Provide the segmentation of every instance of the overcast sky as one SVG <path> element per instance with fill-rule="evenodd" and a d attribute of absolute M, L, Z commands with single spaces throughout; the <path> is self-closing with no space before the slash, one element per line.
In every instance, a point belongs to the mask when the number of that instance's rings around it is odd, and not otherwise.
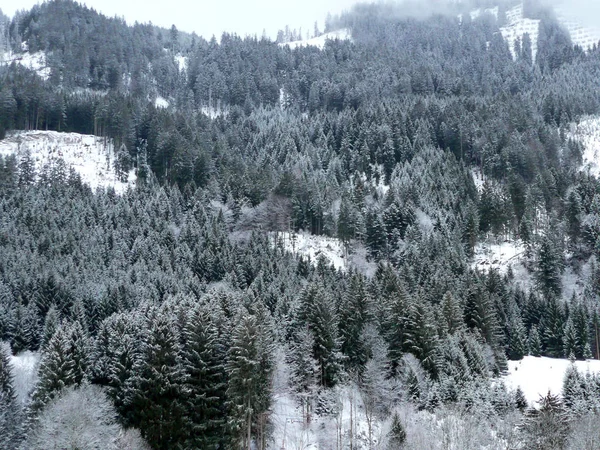
<path fill-rule="evenodd" d="M 128 23 L 141 22 L 148 22 L 165 27 L 175 24 L 178 29 L 189 32 L 195 31 L 199 35 L 209 38 L 214 34 L 219 38 L 223 31 L 234 32 L 240 35 L 253 34 L 260 36 L 264 28 L 268 35 L 274 38 L 278 29 L 283 29 L 287 24 L 292 28 L 303 27 L 303 34 L 308 28 L 311 32 L 316 19 L 322 29 L 327 12 L 334 14 L 350 8 L 357 0 L 165 0 L 161 1 L 151 0 L 84 0 L 83 3 L 106 15 L 124 17 Z M 33 4 L 42 3 L 38 0 L 0 0 L 0 10 L 12 17 L 17 9 L 29 9 Z"/>

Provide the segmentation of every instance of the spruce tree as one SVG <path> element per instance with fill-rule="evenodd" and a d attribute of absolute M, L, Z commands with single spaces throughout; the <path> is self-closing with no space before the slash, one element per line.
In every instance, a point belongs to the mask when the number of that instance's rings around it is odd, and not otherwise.
<path fill-rule="evenodd" d="M 10 449 L 17 448 L 22 435 L 22 414 L 21 407 L 18 403 L 14 385 L 14 379 L 10 365 L 10 352 L 7 346 L 0 344 L 0 441 L 2 448 Z"/>
<path fill-rule="evenodd" d="M 368 357 L 366 348 L 362 338 L 364 328 L 369 318 L 369 298 L 364 286 L 364 281 L 361 276 L 356 274 L 351 277 L 350 283 L 343 297 L 342 304 L 340 310 L 340 328 L 341 348 L 342 352 L 347 358 L 348 367 L 353 371 L 361 371 Z"/>
<path fill-rule="evenodd" d="M 155 317 L 150 319 L 149 328 L 143 339 L 142 357 L 134 367 L 132 381 L 131 405 L 133 416 L 133 423 L 139 427 L 142 434 L 155 449 L 170 449 L 180 444 L 183 438 L 184 416 L 184 392 L 185 373 L 181 365 L 180 356 L 180 344 L 175 325 L 165 312 L 158 312 Z"/>
<path fill-rule="evenodd" d="M 72 357 L 71 350 L 69 327 L 63 324 L 56 331 L 48 343 L 45 351 L 42 356 L 38 373 L 39 379 L 32 397 L 32 408 L 35 412 L 40 409 L 51 400 L 65 387 L 75 384 L 75 363 Z"/>
<path fill-rule="evenodd" d="M 538 330 L 537 326 L 534 325 L 530 330 L 528 338 L 528 343 L 529 355 L 539 357 L 542 353 L 542 344 L 540 336 Z"/>
<path fill-rule="evenodd" d="M 185 448 L 197 448 L 216 449 L 225 442 L 226 434 L 226 412 L 224 408 L 226 383 L 224 365 L 218 351 L 217 331 L 208 312 L 203 306 L 196 306 L 188 314 L 184 330 L 184 343 L 182 355 L 182 364 L 186 374 L 185 389 L 186 429 Z"/>
<path fill-rule="evenodd" d="M 315 338 L 307 325 L 299 329 L 295 334 L 289 353 L 288 360 L 291 370 L 290 381 L 290 386 L 297 397 L 305 418 L 306 424 L 310 422 L 311 415 L 314 398 L 316 397 L 319 380 L 319 368 L 318 363 L 313 356 L 313 351 L 315 344 Z"/>
<path fill-rule="evenodd" d="M 253 431 L 261 422 L 269 407 L 271 374 L 273 369 L 270 336 L 264 324 L 259 322 L 256 316 L 242 312 L 233 331 L 231 346 L 228 353 L 228 360 L 226 368 L 228 376 L 228 385 L 227 392 L 230 415 L 230 424 L 234 437 L 234 447 L 247 450 L 251 450 Z"/>

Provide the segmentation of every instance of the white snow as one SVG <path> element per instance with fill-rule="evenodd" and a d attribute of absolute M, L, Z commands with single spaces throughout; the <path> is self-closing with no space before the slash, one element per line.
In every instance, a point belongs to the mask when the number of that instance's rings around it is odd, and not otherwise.
<path fill-rule="evenodd" d="M 475 186 L 477 189 L 477 191 L 481 193 L 483 189 L 483 187 L 487 178 L 478 167 L 471 167 L 471 172 Z"/>
<path fill-rule="evenodd" d="M 312 263 L 316 264 L 320 256 L 322 256 L 337 269 L 345 270 L 347 267 L 347 260 L 343 244 L 339 239 L 333 238 L 326 236 L 316 236 L 306 232 L 294 233 L 296 232 L 273 232 L 269 234 L 274 243 L 281 241 L 285 250 L 291 252 L 295 255 L 310 257 Z"/>
<path fill-rule="evenodd" d="M 524 244 L 520 241 L 506 241 L 495 244 L 487 242 L 477 244 L 475 247 L 475 252 L 473 260 L 472 267 L 484 271 L 491 269 L 497 269 L 501 274 L 505 274 L 510 265 L 515 265 L 521 262 L 522 257 L 524 256 L 525 250 Z"/>
<path fill-rule="evenodd" d="M 184 56 L 178 53 L 175 57 L 175 61 L 177 62 L 179 70 L 182 71 L 186 70 L 188 65 L 188 57 Z"/>
<path fill-rule="evenodd" d="M 520 386 L 527 400 L 532 407 L 541 396 L 545 396 L 549 391 L 556 395 L 561 395 L 564 374 L 567 368 L 571 363 L 566 359 L 556 359 L 545 357 L 541 357 L 525 356 L 521 361 L 508 361 L 508 374 L 502 378 L 509 389 L 515 389 Z M 600 360 L 587 360 L 585 361 L 577 361 L 574 363 L 580 373 L 584 374 L 588 372 L 593 373 L 600 373 Z"/>
<path fill-rule="evenodd" d="M 534 62 L 537 54 L 539 26 L 540 20 L 530 19 L 523 17 L 523 7 L 522 4 L 511 9 L 507 13 L 507 25 L 500 28 L 501 33 L 503 37 L 507 42 L 514 59 L 516 59 L 516 55 L 514 45 L 518 37 L 522 41 L 524 35 L 528 33 L 531 40 L 532 56 Z"/>
<path fill-rule="evenodd" d="M 325 45 L 328 40 L 352 40 L 350 29 L 344 28 L 337 30 L 306 40 L 295 41 L 278 44 L 281 46 L 288 46 L 292 49 L 299 48 L 297 47 L 314 46 L 323 49 Z"/>
<path fill-rule="evenodd" d="M 23 404 L 27 402 L 29 393 L 35 384 L 37 368 L 38 363 L 40 359 L 40 354 L 37 352 L 26 351 L 14 356 L 11 356 L 10 361 L 12 372 L 14 379 L 15 390 L 18 398 Z"/>
<path fill-rule="evenodd" d="M 61 158 L 66 164 L 67 168 L 71 167 L 79 173 L 83 182 L 88 184 L 93 189 L 112 186 L 117 193 L 123 193 L 127 187 L 135 184 L 136 177 L 134 169 L 129 172 L 127 182 L 119 181 L 114 170 L 115 154 L 111 140 L 89 135 L 84 135 L 76 133 L 64 133 L 51 131 L 10 132 L 5 139 L 0 141 L 0 155 L 5 156 L 15 154 L 18 159 L 29 151 L 35 163 L 37 172 L 46 165 L 52 166 Z"/>
<path fill-rule="evenodd" d="M 583 161 L 583 170 L 588 171 L 596 177 L 600 177 L 600 117 L 596 116 L 591 116 L 582 119 L 578 124 L 572 124 L 567 137 L 578 140 L 584 146 Z"/>
<path fill-rule="evenodd" d="M 155 106 L 158 108 L 168 108 L 169 104 L 169 102 L 164 98 L 158 95 L 155 101 Z"/>
<path fill-rule="evenodd" d="M 46 53 L 39 51 L 32 54 L 28 52 L 15 54 L 11 52 L 5 53 L 0 55 L 0 64 L 5 64 L 10 65 L 13 61 L 29 69 L 36 71 L 39 76 L 45 80 L 49 78 L 50 74 L 50 69 L 46 63 Z"/>
<path fill-rule="evenodd" d="M 221 116 L 225 117 L 227 116 L 229 112 L 228 108 L 220 106 L 220 103 L 217 103 L 217 106 L 202 106 L 201 108 L 201 112 L 205 115 L 214 120 L 215 119 Z"/>

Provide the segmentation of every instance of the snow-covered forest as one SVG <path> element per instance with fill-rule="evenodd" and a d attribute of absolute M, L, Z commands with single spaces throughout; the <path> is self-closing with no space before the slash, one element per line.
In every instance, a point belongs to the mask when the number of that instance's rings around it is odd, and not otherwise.
<path fill-rule="evenodd" d="M 238 449 L 242 450 L 507 449 L 600 449 L 600 121 L 600 47 L 589 42 L 595 35 L 535 0 L 439 2 L 435 14 L 409 3 L 359 4 L 308 34 L 282 27 L 277 40 L 226 34 L 208 41 L 194 34 L 106 17 L 71 0 L 51 0 L 9 18 L 0 14 L 0 449 Z"/>

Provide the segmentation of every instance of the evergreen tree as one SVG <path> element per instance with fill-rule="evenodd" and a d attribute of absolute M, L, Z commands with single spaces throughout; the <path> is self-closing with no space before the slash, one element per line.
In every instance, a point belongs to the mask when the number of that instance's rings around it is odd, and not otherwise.
<path fill-rule="evenodd" d="M 72 348 L 70 340 L 70 330 L 68 326 L 63 324 L 56 331 L 48 343 L 45 351 L 42 356 L 38 373 L 38 382 L 32 396 L 32 408 L 35 412 L 40 409 L 51 400 L 57 396 L 64 387 L 76 384 L 75 362 L 72 356 Z"/>
<path fill-rule="evenodd" d="M 562 403 L 558 397 L 548 392 L 547 396 L 539 398 L 539 408 L 532 408 L 527 411 L 521 428 L 524 433 L 523 441 L 526 448 L 534 450 L 561 449 L 565 448 L 567 438 L 569 430 L 569 422 Z"/>
<path fill-rule="evenodd" d="M 225 442 L 226 434 L 226 412 L 223 407 L 225 403 L 225 393 L 226 383 L 224 365 L 219 355 L 217 330 L 204 306 L 197 306 L 189 312 L 185 325 L 182 364 L 187 376 L 185 384 L 186 400 L 186 432 L 185 447 L 213 449 L 217 448 Z"/>
<path fill-rule="evenodd" d="M 313 403 L 317 393 L 317 389 L 319 382 L 319 368 L 318 363 L 313 356 L 313 351 L 315 344 L 315 339 L 308 327 L 304 327 L 297 331 L 289 353 L 289 361 L 291 369 L 290 386 L 297 396 L 305 418 L 306 423 L 310 423 Z"/>
<path fill-rule="evenodd" d="M 18 403 L 14 385 L 14 380 L 10 365 L 10 353 L 8 347 L 4 345 L 0 345 L 0 438 L 3 448 L 17 448 L 22 435 L 22 420 L 21 407 Z"/>
<path fill-rule="evenodd" d="M 259 322 L 256 316 L 245 313 L 239 318 L 233 331 L 231 346 L 228 353 L 227 371 L 229 380 L 227 391 L 230 413 L 230 426 L 235 437 L 236 447 L 249 450 L 252 448 L 253 429 L 258 431 L 261 421 L 268 410 L 270 397 L 270 380 L 273 368 L 270 339 L 269 333 L 264 324 Z"/>
<path fill-rule="evenodd" d="M 537 280 L 541 288 L 547 293 L 553 295 L 560 295 L 561 291 L 561 280 L 560 276 L 562 272 L 562 258 L 559 250 L 553 240 L 546 236 L 543 237 L 537 254 L 538 264 L 536 274 Z"/>
<path fill-rule="evenodd" d="M 319 367 L 319 383 L 321 386 L 330 387 L 336 383 L 336 379 L 339 368 L 340 354 L 339 356 L 340 345 L 338 335 L 338 321 L 333 300 L 328 292 L 318 285 L 309 285 L 302 294 L 300 301 L 301 303 L 299 316 L 301 320 L 308 325 L 313 334 L 314 340 L 313 356 L 317 362 Z"/>
<path fill-rule="evenodd" d="M 555 297 L 552 296 L 547 299 L 546 309 L 541 324 L 541 335 L 544 348 L 547 355 L 552 357 L 559 358 L 564 356 L 564 313 L 562 308 L 558 301 Z"/>
<path fill-rule="evenodd" d="M 184 417 L 184 397 L 187 393 L 184 389 L 184 384 L 186 377 L 181 365 L 179 337 L 175 326 L 166 313 L 158 312 L 155 317 L 150 319 L 149 328 L 144 336 L 142 357 L 134 368 L 132 380 L 133 388 L 131 403 L 134 416 L 133 423 L 139 427 L 143 437 L 156 449 L 171 449 L 180 443 L 183 437 Z"/>
<path fill-rule="evenodd" d="M 402 446 L 405 442 L 407 437 L 405 429 L 403 425 L 397 412 L 392 415 L 392 420 L 388 437 L 389 441 L 388 447 L 390 450 L 402 448 Z"/>
<path fill-rule="evenodd" d="M 508 358 L 512 360 L 520 360 L 528 353 L 528 349 L 526 331 L 523 325 L 521 318 L 517 316 L 512 318 L 509 329 L 509 345 Z"/>
<path fill-rule="evenodd" d="M 345 292 L 340 310 L 340 320 L 339 324 L 340 328 L 341 348 L 342 353 L 346 356 L 348 365 L 351 370 L 360 372 L 368 357 L 366 348 L 362 338 L 364 328 L 369 319 L 369 301 L 362 277 L 358 275 L 353 275 L 350 281 L 350 284 Z"/>
<path fill-rule="evenodd" d="M 540 336 L 538 331 L 537 326 L 534 325 L 530 330 L 528 338 L 528 344 L 529 354 L 536 357 L 541 356 L 542 352 L 542 344 Z"/>

